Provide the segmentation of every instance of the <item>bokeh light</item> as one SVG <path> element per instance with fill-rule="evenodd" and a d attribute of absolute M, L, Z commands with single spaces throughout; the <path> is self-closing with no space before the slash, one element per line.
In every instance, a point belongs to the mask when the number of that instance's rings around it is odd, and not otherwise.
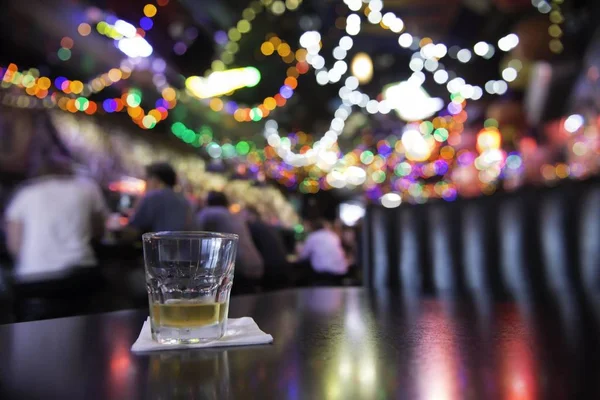
<path fill-rule="evenodd" d="M 87 23 L 80 23 L 78 27 L 78 33 L 82 36 L 88 36 L 91 32 L 91 26 Z"/>
<path fill-rule="evenodd" d="M 144 6 L 143 11 L 143 12 L 146 17 L 150 17 L 150 18 L 155 16 L 157 12 L 157 7 L 152 4 L 148 4 Z"/>

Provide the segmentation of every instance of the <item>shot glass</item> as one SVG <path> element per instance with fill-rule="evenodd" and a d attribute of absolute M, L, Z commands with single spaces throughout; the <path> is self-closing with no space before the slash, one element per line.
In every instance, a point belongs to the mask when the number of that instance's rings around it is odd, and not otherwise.
<path fill-rule="evenodd" d="M 161 343 L 172 344 L 189 344 L 219 340 L 225 334 L 231 288 L 233 283 L 234 265 L 238 241 L 238 235 L 207 232 L 155 232 L 142 235 L 152 334 L 153 339 Z"/>

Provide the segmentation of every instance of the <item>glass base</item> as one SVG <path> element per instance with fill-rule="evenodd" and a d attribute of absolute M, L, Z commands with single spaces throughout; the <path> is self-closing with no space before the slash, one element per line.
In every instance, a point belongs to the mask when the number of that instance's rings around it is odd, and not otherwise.
<path fill-rule="evenodd" d="M 154 327 L 152 331 L 152 338 L 159 343 L 164 344 L 194 344 L 211 342 L 220 339 L 224 336 L 226 329 L 226 321 L 223 322 L 201 327 L 179 328 L 162 326 Z"/>

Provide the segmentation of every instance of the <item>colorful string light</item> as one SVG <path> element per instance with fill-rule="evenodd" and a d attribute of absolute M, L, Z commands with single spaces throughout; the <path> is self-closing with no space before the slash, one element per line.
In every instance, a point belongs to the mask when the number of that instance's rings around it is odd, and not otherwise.
<path fill-rule="evenodd" d="M 278 136 L 275 120 L 266 125 L 265 136 L 270 144 L 261 152 L 246 141 L 219 144 L 213 140 L 211 129 L 205 126 L 196 132 L 177 122 L 172 125 L 172 132 L 183 141 L 197 147 L 203 147 L 212 158 L 244 156 L 251 169 L 263 169 L 266 174 L 287 187 L 310 193 L 333 188 L 364 186 L 369 197 L 380 200 L 389 206 L 397 205 L 404 196 L 418 203 L 437 196 L 452 201 L 460 191 L 458 169 L 472 166 L 479 175 L 480 189 L 483 194 L 493 193 L 502 174 L 508 174 L 521 168 L 523 161 L 518 153 L 503 154 L 500 149 L 500 132 L 491 122 L 477 136 L 477 153 L 463 149 L 456 151 L 467 115 L 465 110 L 466 100 L 481 98 L 481 88 L 469 85 L 461 78 L 447 79 L 451 74 L 441 68 L 439 60 L 447 54 L 463 63 L 470 61 L 472 54 L 470 49 L 457 49 L 453 52 L 427 38 L 419 39 L 405 32 L 399 36 L 399 46 L 420 49 L 412 56 L 412 81 L 421 84 L 425 78 L 422 69 L 431 73 L 438 84 L 446 84 L 451 100 L 441 116 L 409 126 L 401 137 L 392 136 L 373 144 L 367 140 L 346 154 L 340 152 L 335 140 L 341 132 L 353 106 L 358 105 L 372 114 L 389 112 L 391 107 L 386 101 L 371 99 L 357 89 L 359 82 L 349 77 L 340 91 L 341 105 L 336 111 L 329 131 L 311 146 L 306 134 L 291 134 L 285 137 Z M 210 99 L 209 104 L 212 111 L 228 111 L 240 122 L 262 119 L 292 95 L 299 75 L 307 71 L 310 64 L 314 67 L 318 84 L 338 82 L 348 69 L 344 59 L 352 44 L 351 36 L 360 33 L 360 16 L 352 13 L 345 28 L 349 36 L 344 36 L 332 54 L 337 61 L 330 70 L 324 69 L 324 60 L 319 54 L 321 40 L 312 40 L 303 48 L 293 53 L 288 44 L 273 36 L 261 45 L 261 51 L 266 57 L 277 52 L 287 64 L 296 61 L 296 66 L 287 68 L 284 84 L 277 95 L 265 98 L 259 106 L 241 107 L 217 98 Z M 4 71 L 2 83 L 16 84 L 23 87 L 28 95 L 46 99 L 53 83 L 58 91 L 52 94 L 49 101 L 70 112 L 94 113 L 100 106 L 85 97 L 86 90 L 99 91 L 106 87 L 107 80 L 114 83 L 124 78 L 124 67 L 112 70 L 88 83 L 57 78 L 53 82 L 33 71 L 16 80 L 17 67 L 12 65 Z M 127 112 L 140 127 L 150 129 L 168 116 L 168 111 L 177 104 L 177 90 L 162 84 L 161 97 L 147 114 L 141 108 L 141 93 L 129 88 L 120 98 L 107 99 L 100 104 L 105 112 Z M 369 22 L 400 34 L 404 28 L 402 20 L 391 13 L 381 15 L 380 0 L 371 0 L 364 11 Z M 251 28 L 253 8 L 247 8 L 242 15 L 248 23 L 235 24 L 237 33 L 232 30 L 224 47 L 232 55 L 240 48 L 237 42 Z M 568 164 L 543 165 L 541 172 L 545 180 L 562 179 L 572 173 Z M 501 94 L 506 93 L 506 84 L 515 78 L 513 70 L 504 69 L 502 79 L 485 86 L 488 93 Z M 287 9 L 295 9 L 300 2 L 262 1 L 274 15 L 279 15 Z M 484 58 L 493 57 L 494 45 L 478 41 L 473 48 L 475 54 Z M 151 29 L 156 7 L 146 6 L 140 24 L 142 30 Z M 511 34 L 498 41 L 498 48 L 506 52 L 518 44 L 518 36 Z M 83 22 L 77 29 L 82 36 L 90 34 Z M 579 141 L 573 145 L 574 153 L 581 152 Z M 346 1 L 353 11 L 357 1 Z M 297 154 L 290 150 L 296 145 L 301 146 Z M 64 50 L 73 45 L 66 40 Z M 427 182 L 435 178 L 438 182 Z"/>
<path fill-rule="evenodd" d="M 308 72 L 309 67 L 306 61 L 306 50 L 300 49 L 294 52 L 286 42 L 275 35 L 272 34 L 267 36 L 267 40 L 261 44 L 261 51 L 263 55 L 270 56 L 275 54 L 279 55 L 284 62 L 288 64 L 294 63 L 296 64 L 286 69 L 286 77 L 278 93 L 267 97 L 259 104 L 249 107 L 239 107 L 236 103 L 229 101 L 225 103 L 217 98 L 213 98 L 209 104 L 211 109 L 217 112 L 223 110 L 233 115 L 234 119 L 239 122 L 256 122 L 265 118 L 274 110 L 278 107 L 284 106 L 288 100 L 292 97 L 295 89 L 297 88 L 299 76 Z"/>

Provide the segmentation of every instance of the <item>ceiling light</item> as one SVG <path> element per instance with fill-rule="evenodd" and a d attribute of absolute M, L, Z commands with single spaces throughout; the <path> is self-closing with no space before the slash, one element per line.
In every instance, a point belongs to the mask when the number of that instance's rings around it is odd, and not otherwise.
<path fill-rule="evenodd" d="M 356 77 L 361 84 L 368 83 L 372 79 L 373 73 L 373 65 L 372 61 L 370 57 L 367 53 L 361 52 L 355 55 L 352 61 L 351 66 L 352 75 Z"/>

